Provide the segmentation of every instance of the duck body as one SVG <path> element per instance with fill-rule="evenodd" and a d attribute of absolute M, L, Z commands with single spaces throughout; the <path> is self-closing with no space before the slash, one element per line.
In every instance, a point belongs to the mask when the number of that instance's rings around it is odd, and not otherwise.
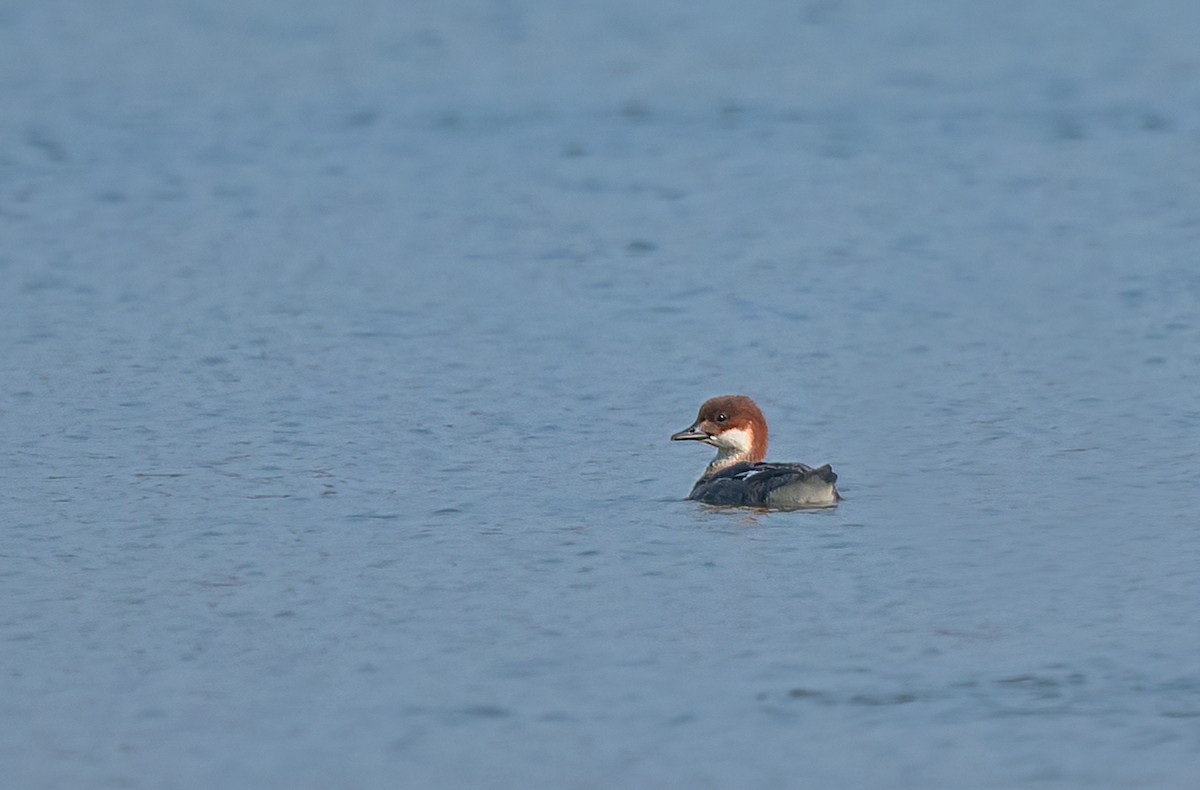
<path fill-rule="evenodd" d="M 794 509 L 808 507 L 829 507 L 837 504 L 841 497 L 836 488 L 837 475 L 828 464 L 818 468 L 813 468 L 801 463 L 743 463 L 723 469 L 711 475 L 706 475 L 697 481 L 687 498 L 711 505 L 766 508 L 771 509 Z"/>

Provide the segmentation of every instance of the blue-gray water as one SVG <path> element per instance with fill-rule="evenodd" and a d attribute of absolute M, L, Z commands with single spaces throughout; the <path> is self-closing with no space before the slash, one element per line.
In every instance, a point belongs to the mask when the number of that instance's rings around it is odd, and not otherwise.
<path fill-rule="evenodd" d="M 1200 758 L 1200 8 L 1195 2 L 879 3 L 507 2 L 27 2 L 0 7 L 0 765 L 10 788 L 1196 787 Z M 772 419 L 772 459 L 835 464 L 847 502 L 833 512 L 766 514 L 713 512 L 683 500 L 709 449 L 668 443 L 706 396 L 751 393 Z"/>

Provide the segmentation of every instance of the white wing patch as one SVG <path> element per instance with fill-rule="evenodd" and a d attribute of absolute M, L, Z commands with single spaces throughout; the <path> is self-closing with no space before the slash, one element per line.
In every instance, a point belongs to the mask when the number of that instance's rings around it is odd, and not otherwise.
<path fill-rule="evenodd" d="M 764 473 L 763 472 L 767 470 L 763 468 L 753 468 L 737 473 L 734 477 L 735 479 L 744 480 L 748 480 L 756 475 Z"/>
<path fill-rule="evenodd" d="M 812 468 L 804 464 L 777 464 L 763 463 L 733 475 L 733 479 L 744 480 L 748 480 L 757 475 L 768 473 L 775 473 L 788 472 L 795 476 L 803 476 L 813 472 Z"/>

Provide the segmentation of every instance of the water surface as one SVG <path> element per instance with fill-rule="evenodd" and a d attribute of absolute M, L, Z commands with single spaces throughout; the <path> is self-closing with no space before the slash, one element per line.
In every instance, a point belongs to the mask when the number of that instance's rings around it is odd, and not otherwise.
<path fill-rule="evenodd" d="M 0 425 L 4 495 L 0 573 L 0 761 L 15 787 L 1192 787 L 1200 769 L 1200 461 L 1200 99 L 1194 3 L 911 4 L 887 11 L 856 2 L 746 3 L 737 11 L 668 0 L 585 9 L 540 3 L 128 3 L 106 10 L 87 3 L 19 3 L 0 13 Z M 772 459 L 835 464 L 847 502 L 834 511 L 769 514 L 713 511 L 683 500 L 708 452 L 666 441 L 709 395 L 751 393 L 772 420 Z"/>

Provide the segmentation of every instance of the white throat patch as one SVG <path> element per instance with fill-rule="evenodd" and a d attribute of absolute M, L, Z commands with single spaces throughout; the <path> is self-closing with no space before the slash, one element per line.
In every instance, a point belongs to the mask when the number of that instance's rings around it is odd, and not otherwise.
<path fill-rule="evenodd" d="M 710 443 L 718 448 L 718 454 L 708 467 L 708 472 L 713 472 L 746 460 L 750 453 L 753 443 L 753 431 L 744 429 L 729 429 L 711 437 Z"/>
<path fill-rule="evenodd" d="M 751 431 L 739 428 L 732 428 L 712 436 L 714 445 L 725 450 L 730 450 L 740 454 L 749 453 L 752 446 L 753 436 Z"/>

